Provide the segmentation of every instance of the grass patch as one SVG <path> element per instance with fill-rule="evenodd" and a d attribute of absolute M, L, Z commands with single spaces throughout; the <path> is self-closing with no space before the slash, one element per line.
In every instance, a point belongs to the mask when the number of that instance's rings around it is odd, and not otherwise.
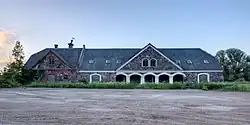
<path fill-rule="evenodd" d="M 110 82 L 104 83 L 88 83 L 90 84 L 82 83 L 46 83 L 34 82 L 26 86 L 29 87 L 48 88 L 80 88 L 99 89 L 167 89 L 179 89 L 177 90 L 186 89 L 198 89 L 207 91 L 210 90 L 230 91 L 237 91 L 246 92 L 250 92 L 250 84 L 245 84 L 247 83 L 242 84 L 238 83 L 199 83 L 180 83 L 166 84 L 168 83 L 162 84 L 156 84 L 148 83 L 144 84 L 122 83 L 114 83 Z"/>

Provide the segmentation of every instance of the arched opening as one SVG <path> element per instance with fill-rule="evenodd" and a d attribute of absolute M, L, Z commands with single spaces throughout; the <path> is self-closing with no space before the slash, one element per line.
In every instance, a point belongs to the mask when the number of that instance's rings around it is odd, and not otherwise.
<path fill-rule="evenodd" d="M 56 80 L 54 79 L 56 79 L 55 75 L 51 75 L 53 74 L 49 75 L 48 76 L 48 82 L 55 82 Z"/>
<path fill-rule="evenodd" d="M 209 78 L 209 74 L 205 73 L 200 73 L 202 74 L 198 74 L 198 83 L 205 83 L 210 82 Z"/>
<path fill-rule="evenodd" d="M 141 76 L 136 74 L 132 75 L 130 77 L 130 83 L 140 83 L 141 81 Z"/>
<path fill-rule="evenodd" d="M 160 75 L 159 78 L 159 82 L 164 83 L 169 83 L 169 76 L 164 74 L 162 75 Z"/>
<path fill-rule="evenodd" d="M 101 75 L 99 74 L 91 74 L 90 77 L 90 82 L 101 82 Z"/>
<path fill-rule="evenodd" d="M 150 74 L 148 76 L 147 74 L 144 78 L 146 83 L 149 82 L 155 82 L 155 76 Z"/>
<path fill-rule="evenodd" d="M 178 75 L 174 75 L 173 80 L 173 82 L 183 82 L 184 80 L 184 76 L 180 74 L 176 74 Z"/>
<path fill-rule="evenodd" d="M 143 59 L 142 64 L 143 67 L 145 67 L 149 66 L 149 62 L 148 59 Z"/>
<path fill-rule="evenodd" d="M 157 63 L 156 59 L 151 59 L 150 61 L 150 65 L 151 67 L 155 67 L 157 64 Z"/>
<path fill-rule="evenodd" d="M 116 75 L 116 82 L 126 82 L 126 76 L 125 75 L 119 74 L 120 75 Z"/>

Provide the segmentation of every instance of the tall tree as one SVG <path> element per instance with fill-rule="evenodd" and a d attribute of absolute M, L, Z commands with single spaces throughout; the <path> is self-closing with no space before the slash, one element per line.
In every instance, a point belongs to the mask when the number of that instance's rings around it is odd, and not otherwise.
<path fill-rule="evenodd" d="M 244 77 L 244 69 L 246 69 L 248 62 L 248 58 L 247 54 L 239 49 L 233 48 L 232 48 L 225 50 L 221 50 L 217 52 L 216 56 L 220 62 L 221 66 L 222 66 L 223 70 L 224 77 L 226 81 L 233 81 L 241 79 L 245 78 Z"/>
<path fill-rule="evenodd" d="M 12 54 L 14 61 L 12 61 L 5 67 L 3 72 L 2 73 L 0 80 L 0 87 L 14 87 L 19 85 L 19 80 L 22 78 L 24 61 L 24 54 L 23 47 L 19 41 L 16 41 L 15 45 L 12 51 Z"/>

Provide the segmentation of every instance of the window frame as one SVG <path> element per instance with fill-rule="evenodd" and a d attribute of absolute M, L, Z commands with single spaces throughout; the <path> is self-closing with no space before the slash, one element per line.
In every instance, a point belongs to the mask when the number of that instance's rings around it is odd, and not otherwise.
<path fill-rule="evenodd" d="M 154 58 L 150 59 L 149 67 L 150 66 L 151 67 L 156 67 L 157 65 L 157 60 Z M 155 62 L 155 64 L 156 65 L 152 66 L 151 62 L 152 64 L 152 60 L 156 61 Z"/>
<path fill-rule="evenodd" d="M 55 63 L 55 57 L 51 56 L 48 57 L 49 63 L 49 65 L 54 65 Z"/>
<path fill-rule="evenodd" d="M 142 65 L 141 63 L 142 67 L 149 67 L 149 59 L 145 58 L 143 59 L 142 60 Z M 148 62 L 147 63 L 147 66 L 144 66 L 144 61 Z"/>

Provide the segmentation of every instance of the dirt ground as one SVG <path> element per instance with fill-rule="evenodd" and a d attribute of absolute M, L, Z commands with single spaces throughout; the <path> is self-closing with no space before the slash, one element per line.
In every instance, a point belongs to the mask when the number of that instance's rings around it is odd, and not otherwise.
<path fill-rule="evenodd" d="M 29 88 L 27 89 L 0 89 L 0 124 L 29 125 L 46 125 L 67 124 L 74 125 L 78 124 L 89 125 L 172 125 L 223 125 L 243 125 L 250 124 L 250 93 L 243 93 L 209 92 L 205 92 L 197 90 L 168 91 L 164 90 L 115 90 L 87 89 L 39 89 Z"/>

